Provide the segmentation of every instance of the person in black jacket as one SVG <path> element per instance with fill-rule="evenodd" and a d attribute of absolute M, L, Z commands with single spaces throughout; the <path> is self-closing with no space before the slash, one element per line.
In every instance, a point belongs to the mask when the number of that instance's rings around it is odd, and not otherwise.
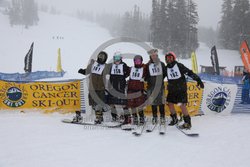
<path fill-rule="evenodd" d="M 126 63 L 125 64 L 122 60 L 122 56 L 120 52 L 116 52 L 113 57 L 113 63 L 108 64 L 108 69 L 110 77 L 108 84 L 108 93 L 109 91 L 108 99 L 107 101 L 111 108 L 111 112 L 112 118 L 113 121 L 117 121 L 119 119 L 117 113 L 117 109 L 116 111 L 115 105 L 122 106 L 124 113 L 124 120 L 123 124 L 127 124 L 130 123 L 130 114 L 127 107 L 127 98 L 125 94 L 126 94 L 126 79 L 129 75 L 129 68 Z"/>
<path fill-rule="evenodd" d="M 187 110 L 186 105 L 188 101 L 187 96 L 187 90 L 186 75 L 190 77 L 194 80 L 197 81 L 197 86 L 201 87 L 199 88 L 204 88 L 204 85 L 199 76 L 194 73 L 189 69 L 182 64 L 176 61 L 176 57 L 175 53 L 171 52 L 170 52 L 165 55 L 165 60 L 167 64 L 165 68 L 165 73 L 167 77 L 168 81 L 167 91 L 168 89 L 167 101 L 171 114 L 172 115 L 170 115 L 172 119 L 169 125 L 172 126 L 178 123 L 177 115 L 175 110 L 174 108 L 174 104 L 179 104 L 182 111 L 184 122 L 184 124 L 180 126 L 180 128 L 185 129 L 190 129 L 191 127 L 191 118 Z"/>
<path fill-rule="evenodd" d="M 88 65 L 86 69 L 82 69 L 82 68 L 78 70 L 78 73 L 85 75 L 89 75 L 89 88 L 88 86 L 89 92 L 89 104 L 95 112 L 95 114 L 96 118 L 94 123 L 99 124 L 103 122 L 103 112 L 104 112 L 106 108 L 105 99 L 105 85 L 107 70 L 107 65 L 106 63 L 108 56 L 107 52 L 101 51 L 98 55 L 96 60 L 91 59 L 91 61 L 89 65 Z M 75 121 L 79 122 L 78 121 L 80 117 L 80 112 L 76 110 L 76 114 Z"/>

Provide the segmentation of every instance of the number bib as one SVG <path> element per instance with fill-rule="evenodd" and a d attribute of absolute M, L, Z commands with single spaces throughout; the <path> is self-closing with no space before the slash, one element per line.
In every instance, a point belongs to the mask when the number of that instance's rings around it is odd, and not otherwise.
<path fill-rule="evenodd" d="M 105 64 L 100 64 L 96 62 L 92 65 L 92 69 L 91 72 L 95 74 L 102 75 L 102 73 L 105 67 Z"/>
<path fill-rule="evenodd" d="M 113 64 L 112 67 L 111 71 L 111 75 L 124 75 L 123 66 L 123 64 L 118 64 L 120 65 Z"/>
<path fill-rule="evenodd" d="M 157 76 L 162 75 L 162 67 L 160 62 L 158 65 L 156 65 L 152 63 L 149 65 L 149 68 L 150 76 Z"/>
<path fill-rule="evenodd" d="M 143 67 L 139 68 L 132 67 L 131 70 L 130 75 L 130 79 L 135 80 L 141 80 L 143 76 Z"/>
<path fill-rule="evenodd" d="M 181 76 L 181 74 L 177 64 L 176 65 L 175 64 L 173 68 L 167 68 L 168 80 L 172 80 L 179 79 Z"/>

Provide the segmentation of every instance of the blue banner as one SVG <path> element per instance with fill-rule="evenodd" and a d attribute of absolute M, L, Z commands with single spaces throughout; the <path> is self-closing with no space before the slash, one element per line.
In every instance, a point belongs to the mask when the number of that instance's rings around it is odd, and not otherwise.
<path fill-rule="evenodd" d="M 241 84 L 242 77 L 241 76 L 231 77 L 223 76 L 219 75 L 215 75 L 203 73 L 202 73 L 198 75 L 200 76 L 200 78 L 204 81 L 210 81 L 215 83 L 226 84 Z"/>
<path fill-rule="evenodd" d="M 5 73 L 1 73 L 0 71 L 0 80 L 13 81 L 31 81 L 43 79 L 48 78 L 54 78 L 63 77 L 65 73 L 66 72 L 62 72 L 46 71 L 36 71 L 38 72 L 25 73 L 19 74 L 21 73 L 10 73 L 12 74 Z"/>

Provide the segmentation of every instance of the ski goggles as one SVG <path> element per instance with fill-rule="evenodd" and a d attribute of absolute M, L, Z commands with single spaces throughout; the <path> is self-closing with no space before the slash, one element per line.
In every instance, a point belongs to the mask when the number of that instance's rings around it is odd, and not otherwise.
<path fill-rule="evenodd" d="M 121 60 L 122 59 L 121 55 L 115 55 L 113 58 L 114 62 L 117 62 Z"/>
<path fill-rule="evenodd" d="M 166 62 L 173 62 L 174 60 L 174 56 L 170 54 L 166 56 Z"/>

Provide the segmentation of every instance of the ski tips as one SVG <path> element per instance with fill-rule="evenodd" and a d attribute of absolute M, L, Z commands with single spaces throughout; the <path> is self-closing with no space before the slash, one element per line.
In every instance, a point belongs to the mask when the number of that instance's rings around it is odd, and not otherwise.
<path fill-rule="evenodd" d="M 187 136 L 194 137 L 199 137 L 199 134 L 198 133 L 194 133 L 192 134 L 187 134 Z"/>

